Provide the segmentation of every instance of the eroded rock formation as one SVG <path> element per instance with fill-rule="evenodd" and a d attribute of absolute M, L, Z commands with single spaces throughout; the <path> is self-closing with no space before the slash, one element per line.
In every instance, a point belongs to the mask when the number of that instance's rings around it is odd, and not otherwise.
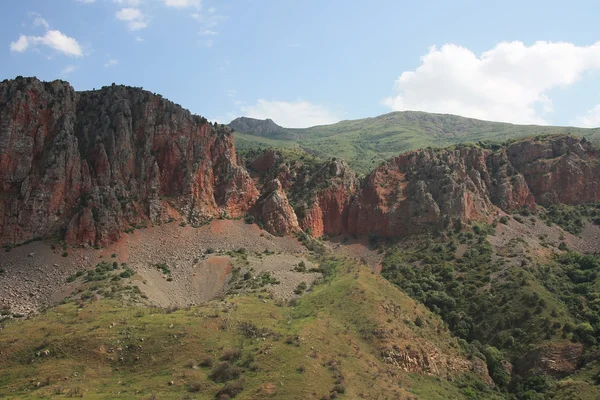
<path fill-rule="evenodd" d="M 237 165 L 232 136 L 228 128 L 214 126 L 160 96 L 135 88 L 114 85 L 97 91 L 75 92 L 68 83 L 61 81 L 43 83 L 33 77 L 0 82 L 0 243 L 16 243 L 37 237 L 60 234 L 73 244 L 103 244 L 118 239 L 121 232 L 133 225 L 164 222 L 174 217 L 195 224 L 223 213 L 235 216 L 243 215 L 258 197 L 258 193 L 243 167 Z"/>

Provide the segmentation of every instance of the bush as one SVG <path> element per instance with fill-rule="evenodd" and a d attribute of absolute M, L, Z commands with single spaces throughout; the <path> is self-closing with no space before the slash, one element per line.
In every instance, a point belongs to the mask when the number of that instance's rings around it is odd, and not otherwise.
<path fill-rule="evenodd" d="M 242 353 L 241 349 L 237 348 L 233 348 L 229 349 L 225 349 L 220 359 L 224 361 L 235 361 L 239 359 L 241 357 Z"/>
<path fill-rule="evenodd" d="M 198 362 L 198 366 L 208 368 L 213 366 L 213 361 L 212 357 L 208 356 L 207 356 L 203 358 Z"/>
<path fill-rule="evenodd" d="M 226 385 L 220 390 L 216 393 L 216 398 L 222 399 L 223 398 L 227 399 L 228 398 L 232 398 L 236 396 L 243 391 L 244 387 L 243 388 L 243 383 L 240 379 L 239 381 L 232 382 Z"/>
<path fill-rule="evenodd" d="M 232 365 L 228 362 L 224 361 L 225 362 L 221 362 L 215 366 L 209 375 L 209 379 L 217 383 L 222 383 L 239 378 L 241 374 L 240 370 Z"/>
<path fill-rule="evenodd" d="M 499 222 L 506 225 L 507 223 L 508 225 L 508 217 L 506 216 L 502 216 L 499 220 Z"/>
<path fill-rule="evenodd" d="M 307 284 L 305 282 L 301 282 L 296 288 L 294 291 L 295 294 L 299 295 L 303 293 L 307 288 Z"/>

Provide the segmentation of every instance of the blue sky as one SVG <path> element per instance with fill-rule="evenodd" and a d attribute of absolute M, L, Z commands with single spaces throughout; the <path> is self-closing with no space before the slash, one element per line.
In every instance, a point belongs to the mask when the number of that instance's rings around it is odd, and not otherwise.
<path fill-rule="evenodd" d="M 43 80 L 66 79 L 79 91 L 116 83 L 137 86 L 156 92 L 209 119 L 227 122 L 237 116 L 269 117 L 284 126 L 300 127 L 379 115 L 394 110 L 421 110 L 512 122 L 588 126 L 600 126 L 600 30 L 596 29 L 600 7 L 596 1 L 432 1 L 406 2 L 386 0 L 357 1 L 323 0 L 23 0 L 0 2 L 0 26 L 1 48 L 0 79 L 34 75 Z"/>

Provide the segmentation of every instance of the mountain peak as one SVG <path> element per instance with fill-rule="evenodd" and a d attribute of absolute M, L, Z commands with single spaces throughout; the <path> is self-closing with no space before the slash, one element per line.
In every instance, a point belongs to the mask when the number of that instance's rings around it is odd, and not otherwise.
<path fill-rule="evenodd" d="M 282 127 L 269 118 L 263 120 L 247 117 L 239 117 L 229 123 L 230 127 L 240 132 L 273 139 L 280 139 L 289 140 L 298 139 L 298 135 L 290 130 Z"/>

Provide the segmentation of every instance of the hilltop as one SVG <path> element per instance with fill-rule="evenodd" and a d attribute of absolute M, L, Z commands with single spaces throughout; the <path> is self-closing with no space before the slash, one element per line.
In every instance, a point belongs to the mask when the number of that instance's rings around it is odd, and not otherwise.
<path fill-rule="evenodd" d="M 335 157 L 344 159 L 357 172 L 365 174 L 383 161 L 404 152 L 427 147 L 443 147 L 459 143 L 473 143 L 481 141 L 499 142 L 514 138 L 554 134 L 570 134 L 588 139 L 596 143 L 600 143 L 600 128 L 590 129 L 566 127 L 523 125 L 485 121 L 452 115 L 408 111 L 404 112 L 394 112 L 372 118 L 342 121 L 334 124 L 318 126 L 302 129 L 283 128 L 288 136 L 296 135 L 295 139 L 272 135 L 264 135 L 260 129 L 262 123 L 259 119 L 243 126 L 236 125 L 236 143 L 239 150 L 272 147 L 300 147 L 309 153 L 317 155 L 325 159 Z"/>

